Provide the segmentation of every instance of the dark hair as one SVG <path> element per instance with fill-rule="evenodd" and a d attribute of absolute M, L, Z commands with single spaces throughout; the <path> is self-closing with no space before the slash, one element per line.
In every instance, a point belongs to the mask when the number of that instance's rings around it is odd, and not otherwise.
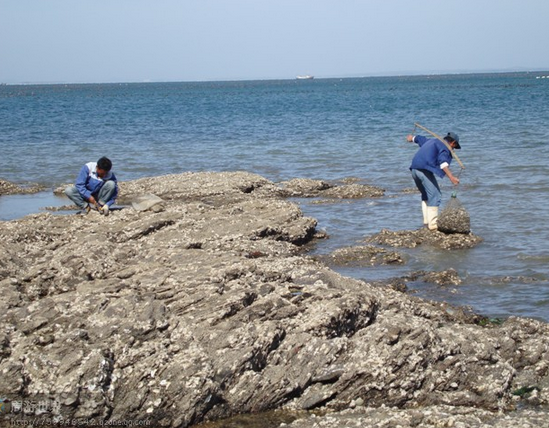
<path fill-rule="evenodd" d="M 101 157 L 97 162 L 97 168 L 104 170 L 108 172 L 111 170 L 112 166 L 112 162 L 106 157 Z"/>
<path fill-rule="evenodd" d="M 445 136 L 444 139 L 446 142 L 451 143 L 455 141 L 452 137 L 448 136 Z"/>

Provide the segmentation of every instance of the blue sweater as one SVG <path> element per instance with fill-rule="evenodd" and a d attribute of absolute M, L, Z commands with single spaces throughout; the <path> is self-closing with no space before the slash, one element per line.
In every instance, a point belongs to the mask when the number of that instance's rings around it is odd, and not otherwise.
<path fill-rule="evenodd" d="M 450 151 L 443 142 L 436 138 L 429 139 L 421 135 L 417 135 L 413 139 L 414 142 L 420 146 L 420 147 L 413 159 L 410 169 L 419 169 L 429 171 L 442 178 L 446 175 L 442 169 L 450 164 L 452 159 L 452 156 Z"/>
<path fill-rule="evenodd" d="M 88 200 L 93 194 L 95 198 L 105 182 L 110 180 L 115 182 L 117 185 L 117 180 L 115 175 L 112 171 L 108 172 L 106 176 L 102 178 L 98 177 L 96 172 L 97 166 L 97 162 L 91 162 L 86 164 L 82 167 L 76 180 L 75 186 L 84 199 Z M 118 186 L 116 185 L 113 197 L 105 203 L 110 207 L 113 204 L 118 194 Z"/>

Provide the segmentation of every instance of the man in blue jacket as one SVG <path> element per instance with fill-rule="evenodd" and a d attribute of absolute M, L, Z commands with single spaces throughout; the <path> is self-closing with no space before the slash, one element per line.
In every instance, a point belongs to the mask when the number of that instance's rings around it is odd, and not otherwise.
<path fill-rule="evenodd" d="M 454 185 L 459 184 L 459 179 L 453 175 L 449 168 L 452 158 L 451 150 L 460 149 L 459 138 L 457 134 L 450 131 L 444 139 L 447 145 L 437 138 L 430 139 L 420 135 L 413 136 L 408 134 L 407 141 L 416 143 L 420 147 L 413 159 L 410 168 L 415 183 L 421 193 L 423 218 L 423 222 L 424 226 L 431 230 L 436 230 L 437 226 L 438 210 L 441 203 L 441 193 L 439 185 L 435 176 L 442 178 L 447 176 Z"/>
<path fill-rule="evenodd" d="M 81 169 L 74 185 L 68 186 L 65 190 L 65 194 L 81 209 L 80 213 L 87 214 L 92 209 L 98 210 L 100 214 L 108 215 L 110 207 L 115 201 L 118 194 L 118 188 L 116 176 L 112 171 L 112 163 L 107 157 L 102 157 L 96 162 L 91 162 L 84 165 Z"/>

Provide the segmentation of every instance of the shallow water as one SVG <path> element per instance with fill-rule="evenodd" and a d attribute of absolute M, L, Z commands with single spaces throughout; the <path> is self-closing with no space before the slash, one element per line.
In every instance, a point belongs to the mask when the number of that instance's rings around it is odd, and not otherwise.
<path fill-rule="evenodd" d="M 9 195 L 0 196 L 0 220 L 4 221 L 17 219 L 30 214 L 35 214 L 41 212 L 48 212 L 43 209 L 49 207 L 61 206 L 70 204 L 68 198 L 54 195 L 50 190 L 33 194 Z M 60 212 L 52 212 L 52 214 L 57 214 Z"/>
<path fill-rule="evenodd" d="M 404 140 L 416 121 L 436 132 L 457 131 L 464 148 L 458 153 L 466 168 L 460 175 L 458 197 L 470 214 L 473 232 L 485 239 L 476 249 L 447 252 L 426 248 L 404 251 L 409 263 L 385 268 L 340 269 L 344 273 L 358 278 L 375 279 L 397 276 L 416 270 L 455 268 L 465 281 L 458 287 L 442 287 L 422 283 L 408 284 L 422 296 L 470 306 L 488 316 L 522 315 L 549 320 L 549 167 L 545 161 L 549 137 L 549 82 L 530 73 L 285 81 L 90 85 L 0 86 L 0 145 L 3 155 L 0 177 L 21 184 L 32 182 L 52 187 L 73 181 L 82 164 L 108 154 L 121 180 L 188 171 L 247 170 L 277 181 L 299 177 L 335 180 L 351 176 L 386 189 L 387 197 L 317 205 L 310 200 L 300 200 L 305 213 L 319 219 L 319 228 L 327 230 L 331 238 L 320 243 L 315 251 L 322 254 L 342 246 L 354 245 L 382 229 L 411 229 L 422 226 L 419 195 L 402 192 L 414 186 L 408 168 L 416 148 Z M 0 220 L 19 216 L 13 199 L 0 198 Z M 443 179 L 444 204 L 455 189 Z M 29 207 L 35 197 L 26 195 L 21 203 Z M 452 168 L 456 174 L 460 167 L 454 162 Z"/>

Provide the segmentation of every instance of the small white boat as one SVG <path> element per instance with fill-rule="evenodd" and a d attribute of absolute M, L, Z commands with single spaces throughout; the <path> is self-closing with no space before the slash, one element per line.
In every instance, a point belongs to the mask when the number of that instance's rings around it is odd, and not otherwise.
<path fill-rule="evenodd" d="M 296 79 L 299 80 L 310 80 L 314 79 L 314 76 L 310 75 L 300 75 L 296 76 Z"/>

